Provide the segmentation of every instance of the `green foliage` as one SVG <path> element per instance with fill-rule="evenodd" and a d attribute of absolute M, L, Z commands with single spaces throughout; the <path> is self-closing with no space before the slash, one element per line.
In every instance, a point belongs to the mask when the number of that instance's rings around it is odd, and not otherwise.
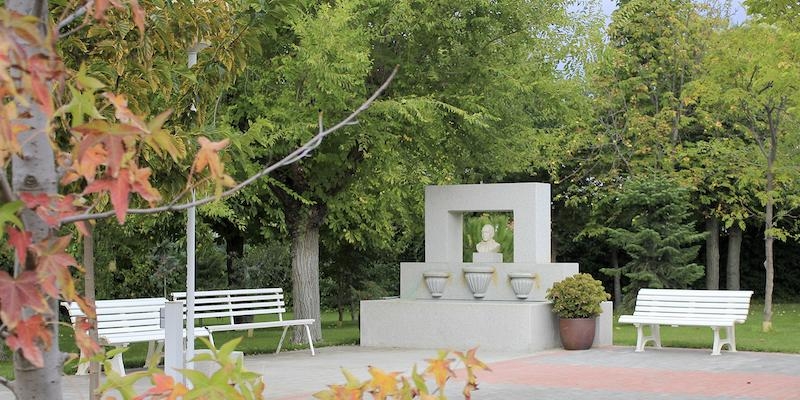
<path fill-rule="evenodd" d="M 514 224 L 513 217 L 510 213 L 474 213 L 472 214 L 465 214 L 463 218 L 463 260 L 469 263 L 472 259 L 472 255 L 476 250 L 476 244 L 482 240 L 481 230 L 484 225 L 489 224 L 495 228 L 494 240 L 500 243 L 503 256 L 503 262 L 513 262 L 514 247 L 513 232 L 513 228 Z"/>
<path fill-rule="evenodd" d="M 291 260 L 288 243 L 272 240 L 265 243 L 246 245 L 243 256 L 233 260 L 234 272 L 242 275 L 231 281 L 241 282 L 248 288 L 273 287 L 283 287 L 286 300 L 290 303 L 291 295 Z"/>
<path fill-rule="evenodd" d="M 594 214 L 599 218 L 603 211 L 607 217 L 602 224 L 608 243 L 625 251 L 631 260 L 622 267 L 622 273 L 630 282 L 624 289 L 627 294 L 625 304 L 631 304 L 639 288 L 645 287 L 662 288 L 685 288 L 704 275 L 703 266 L 694 263 L 699 250 L 699 244 L 704 238 L 704 234 L 696 232 L 692 218 L 693 205 L 690 203 L 688 190 L 678 185 L 675 181 L 660 175 L 651 175 L 626 181 L 620 190 L 601 200 Z"/>
<path fill-rule="evenodd" d="M 105 381 L 99 389 L 101 393 L 116 391 L 122 395 L 123 399 L 170 398 L 217 398 L 250 400 L 263 399 L 264 383 L 260 374 L 245 369 L 241 358 L 230 357 L 237 345 L 242 341 L 240 337 L 224 344 L 218 349 L 206 341 L 211 354 L 199 354 L 191 361 L 215 363 L 219 366 L 210 376 L 195 370 L 183 369 L 179 371 L 192 383 L 188 387 L 176 381 L 154 366 L 145 371 L 138 371 L 122 376 L 112 370 L 110 361 L 106 361 L 105 365 L 106 377 Z M 143 394 L 137 396 L 134 390 L 134 383 L 144 379 L 148 379 L 153 386 Z"/>
<path fill-rule="evenodd" d="M 559 282 L 555 282 L 551 288 L 547 290 L 546 298 L 554 303 L 552 310 L 561 318 L 590 318 L 598 316 L 602 311 L 600 303 L 610 299 L 610 295 L 605 290 L 601 282 L 593 278 L 590 274 L 584 273 L 579 273 L 566 278 Z"/>

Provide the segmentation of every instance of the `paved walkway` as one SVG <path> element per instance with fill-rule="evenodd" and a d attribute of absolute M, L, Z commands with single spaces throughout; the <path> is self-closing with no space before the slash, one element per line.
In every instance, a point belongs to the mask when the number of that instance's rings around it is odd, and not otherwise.
<path fill-rule="evenodd" d="M 472 396 L 476 400 L 543 399 L 629 400 L 638 399 L 718 400 L 727 399 L 773 399 L 777 400 L 800 399 L 800 355 L 742 352 L 711 356 L 709 350 L 671 349 L 649 349 L 643 353 L 634 353 L 632 347 L 609 346 L 585 351 L 552 350 L 534 354 L 502 353 L 478 350 L 478 358 L 489 363 L 493 372 L 478 372 L 480 389 Z M 248 368 L 263 374 L 267 385 L 266 398 L 276 400 L 310 399 L 314 392 L 324 389 L 327 384 L 344 383 L 339 367 L 346 368 L 360 378 L 368 378 L 367 366 L 373 365 L 387 371 L 409 372 L 414 363 L 423 368 L 425 359 L 434 357 L 437 352 L 429 350 L 382 349 L 345 346 L 319 349 L 315 358 L 306 351 L 287 352 L 276 355 L 246 356 L 245 363 Z M 65 399 L 86 399 L 87 377 L 68 376 L 64 379 Z M 450 383 L 446 393 L 449 399 L 461 399 L 460 392 L 463 387 L 463 372 L 456 381 Z M 0 389 L 0 400 L 13 399 L 8 391 Z"/>

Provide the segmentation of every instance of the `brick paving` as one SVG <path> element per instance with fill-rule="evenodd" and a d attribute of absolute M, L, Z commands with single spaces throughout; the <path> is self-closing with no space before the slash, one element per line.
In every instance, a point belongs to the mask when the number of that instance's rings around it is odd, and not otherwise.
<path fill-rule="evenodd" d="M 551 350 L 533 354 L 505 353 L 478 350 L 478 357 L 490 365 L 492 372 L 478 371 L 479 389 L 473 395 L 474 400 L 543 399 L 628 400 L 649 399 L 662 400 L 745 400 L 768 399 L 783 400 L 800 399 L 800 354 L 786 354 L 741 352 L 710 356 L 710 350 L 676 349 L 648 349 L 643 353 L 635 353 L 632 347 L 608 346 L 585 351 Z M 434 350 L 382 349 L 345 346 L 319 349 L 316 357 L 311 357 L 307 350 L 245 357 L 245 364 L 250 369 L 263 374 L 267 385 L 266 398 L 276 400 L 291 400 L 310 399 L 313 393 L 323 389 L 325 385 L 345 382 L 340 369 L 345 368 L 361 379 L 368 378 L 367 366 L 373 365 L 386 371 L 399 371 L 407 375 L 415 363 L 421 368 L 427 364 L 423 360 L 437 356 Z M 65 399 L 86 400 L 87 377 L 64 377 Z M 463 383 L 463 370 L 449 386 L 445 394 L 451 399 L 459 399 Z M 6 389 L 0 388 L 0 400 L 14 399 Z"/>

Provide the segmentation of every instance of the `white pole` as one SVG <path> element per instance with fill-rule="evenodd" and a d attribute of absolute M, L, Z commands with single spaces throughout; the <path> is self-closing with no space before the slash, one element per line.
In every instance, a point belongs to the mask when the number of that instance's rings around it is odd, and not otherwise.
<path fill-rule="evenodd" d="M 182 321 L 183 305 L 181 302 L 173 301 L 167 301 L 163 310 L 163 327 L 165 331 L 164 356 L 164 372 L 176 381 L 182 380 L 181 375 L 178 370 L 183 368 L 182 336 L 181 331 L 183 327 Z"/>
<path fill-rule="evenodd" d="M 194 325 L 195 287 L 195 229 L 196 207 L 191 207 L 188 209 L 187 222 L 187 273 L 186 320 L 186 343 L 184 364 L 187 369 L 193 369 L 193 362 L 191 361 L 194 357 L 195 352 L 194 343 Z M 189 69 L 197 63 L 197 53 L 209 45 L 202 43 L 197 43 L 188 50 L 188 55 L 187 64 Z M 195 190 L 192 190 L 192 201 L 196 200 Z M 195 111 L 194 103 L 192 103 L 191 110 Z"/>
<path fill-rule="evenodd" d="M 187 285 L 186 308 L 186 342 L 185 365 L 187 369 L 193 369 L 193 362 L 191 361 L 194 357 L 195 350 L 194 345 L 194 317 L 195 295 L 195 228 L 196 208 L 192 207 L 188 209 L 187 228 Z M 192 192 L 192 201 L 196 201 L 194 189 Z"/>

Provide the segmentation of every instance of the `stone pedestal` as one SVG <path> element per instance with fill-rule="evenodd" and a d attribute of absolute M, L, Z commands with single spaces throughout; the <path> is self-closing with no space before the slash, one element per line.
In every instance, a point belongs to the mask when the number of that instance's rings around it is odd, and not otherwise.
<path fill-rule="evenodd" d="M 496 301 L 486 302 L 447 300 L 417 300 L 393 299 L 389 300 L 370 300 L 361 302 L 361 345 L 369 347 L 388 347 L 434 349 L 444 348 L 462 350 L 478 346 L 482 349 L 501 351 L 527 351 L 532 352 L 561 347 L 558 329 L 558 319 L 551 311 L 551 304 L 546 302 L 516 302 Z M 612 345 L 612 302 L 603 302 L 603 313 L 597 320 L 597 329 L 593 346 Z"/>

